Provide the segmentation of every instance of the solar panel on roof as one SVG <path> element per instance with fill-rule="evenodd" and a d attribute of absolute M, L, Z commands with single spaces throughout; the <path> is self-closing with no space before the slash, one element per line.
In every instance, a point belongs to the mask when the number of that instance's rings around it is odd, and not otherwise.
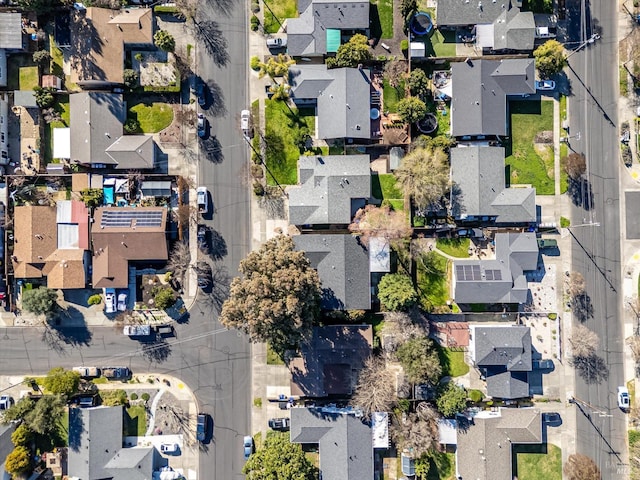
<path fill-rule="evenodd" d="M 163 211 L 128 210 L 108 210 L 104 211 L 101 220 L 101 227 L 106 228 L 124 228 L 136 226 L 137 227 L 160 227 L 162 224 Z"/>
<path fill-rule="evenodd" d="M 464 268 L 462 265 L 457 265 L 456 268 L 456 276 L 459 282 L 460 281 L 465 281 Z"/>
<path fill-rule="evenodd" d="M 494 276 L 493 275 L 494 271 L 492 270 L 485 270 L 485 277 L 487 281 L 491 281 L 494 280 Z"/>
<path fill-rule="evenodd" d="M 494 279 L 497 280 L 502 280 L 501 270 L 494 270 Z"/>
<path fill-rule="evenodd" d="M 473 265 L 472 268 L 472 277 L 474 281 L 478 281 L 482 279 L 481 274 L 480 266 L 478 265 Z"/>

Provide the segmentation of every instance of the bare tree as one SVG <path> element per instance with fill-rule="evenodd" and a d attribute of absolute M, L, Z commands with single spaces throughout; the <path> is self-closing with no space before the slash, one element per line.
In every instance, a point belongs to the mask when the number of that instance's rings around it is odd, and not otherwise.
<path fill-rule="evenodd" d="M 422 317 L 422 314 L 417 307 L 408 312 L 388 312 L 384 314 L 384 321 L 381 334 L 383 351 L 389 357 L 395 359 L 395 352 L 399 346 L 412 339 L 428 335 L 428 328 L 426 331 L 424 326 L 429 324 L 425 319 L 414 321 L 415 317 Z"/>
<path fill-rule="evenodd" d="M 583 276 L 577 272 L 572 272 L 569 276 L 567 284 L 567 294 L 570 296 L 571 308 L 576 318 L 582 322 L 593 316 L 593 305 L 591 304 L 591 300 L 586 290 L 586 282 Z"/>
<path fill-rule="evenodd" d="M 351 401 L 354 406 L 360 407 L 368 417 L 374 412 L 387 412 L 391 410 L 396 401 L 395 382 L 395 377 L 392 371 L 386 368 L 386 365 L 383 359 L 371 356 L 366 362 L 363 369 L 359 373 L 356 389 Z"/>
<path fill-rule="evenodd" d="M 403 60 L 393 60 L 386 63 L 384 67 L 384 76 L 388 81 L 390 85 L 394 88 L 398 88 L 400 86 L 402 79 L 406 77 L 407 71 L 407 62 Z"/>
<path fill-rule="evenodd" d="M 592 459 L 582 454 L 577 453 L 569 456 L 563 468 L 564 475 L 567 480 L 601 480 L 601 473 L 598 467 Z"/>
<path fill-rule="evenodd" d="M 597 334 L 583 325 L 578 325 L 573 327 L 572 333 L 569 342 L 572 348 L 572 355 L 575 357 L 587 357 L 593 355 L 598 346 L 599 342 Z"/>
<path fill-rule="evenodd" d="M 172 272 L 174 277 L 179 283 L 183 284 L 185 275 L 188 270 L 191 260 L 189 245 L 187 242 L 177 242 L 174 246 L 169 256 L 167 264 L 167 269 Z"/>
<path fill-rule="evenodd" d="M 197 224 L 198 218 L 198 210 L 195 206 L 187 204 L 181 204 L 173 211 L 176 219 L 179 224 L 181 229 L 187 228 L 190 224 Z"/>
<path fill-rule="evenodd" d="M 586 290 L 586 282 L 582 274 L 578 272 L 571 272 L 568 278 L 567 294 L 571 297 L 575 297 L 584 294 Z"/>
<path fill-rule="evenodd" d="M 44 119 L 47 124 L 49 124 L 55 122 L 63 122 L 62 116 L 61 115 L 59 111 L 52 107 L 50 107 L 42 110 L 43 119 Z"/>
<path fill-rule="evenodd" d="M 395 416 L 391 425 L 390 433 L 398 450 L 410 450 L 416 459 L 430 451 L 439 447 L 438 436 L 438 420 L 441 416 L 436 409 L 425 402 L 421 402 L 416 409 L 416 413 L 410 413 L 403 418 L 402 416 Z"/>
<path fill-rule="evenodd" d="M 584 155 L 573 152 L 563 158 L 564 164 L 564 168 L 569 177 L 575 180 L 579 179 L 586 171 L 586 159 Z"/>
<path fill-rule="evenodd" d="M 220 67 L 225 66 L 229 60 L 228 45 L 225 37 L 217 22 L 210 20 L 206 20 L 201 22 L 194 21 L 196 34 L 203 42 L 206 50 L 212 57 L 213 62 Z"/>
<path fill-rule="evenodd" d="M 412 230 L 405 216 L 404 212 L 397 212 L 392 210 L 387 206 L 377 207 L 373 205 L 368 205 L 357 212 L 353 222 L 348 227 L 351 232 L 359 236 L 362 242 L 366 245 L 371 237 L 380 237 L 389 241 L 394 241 L 404 239 L 410 237 Z"/>

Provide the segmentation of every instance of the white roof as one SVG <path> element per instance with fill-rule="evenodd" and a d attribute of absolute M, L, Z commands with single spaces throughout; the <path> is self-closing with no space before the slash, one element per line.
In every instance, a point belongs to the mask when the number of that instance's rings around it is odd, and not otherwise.
<path fill-rule="evenodd" d="M 70 128 L 53 128 L 53 158 L 60 159 L 69 159 L 71 155 L 70 154 Z"/>
<path fill-rule="evenodd" d="M 493 48 L 494 44 L 494 28 L 493 24 L 486 24 L 482 25 L 476 25 L 476 45 L 481 48 Z"/>
<path fill-rule="evenodd" d="M 389 421 L 387 412 L 374 412 L 372 415 L 372 435 L 373 449 L 378 448 L 385 449 L 389 448 L 389 433 L 388 429 Z"/>
<path fill-rule="evenodd" d="M 375 237 L 369 239 L 369 250 L 370 272 L 390 272 L 390 254 L 389 243 L 383 238 Z"/>
<path fill-rule="evenodd" d="M 58 249 L 79 249 L 79 226 L 76 224 L 57 224 L 57 243 Z"/>
<path fill-rule="evenodd" d="M 425 55 L 425 44 L 422 42 L 411 42 L 410 45 L 410 51 L 411 57 L 424 57 Z"/>

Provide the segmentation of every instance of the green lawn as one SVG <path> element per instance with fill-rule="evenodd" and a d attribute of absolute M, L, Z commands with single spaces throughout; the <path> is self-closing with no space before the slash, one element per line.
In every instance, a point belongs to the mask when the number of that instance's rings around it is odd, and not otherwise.
<path fill-rule="evenodd" d="M 542 445 L 518 445 L 513 447 L 517 464 L 517 476 L 519 480 L 562 480 L 562 460 L 561 449 L 554 445 L 550 444 L 544 444 Z"/>
<path fill-rule="evenodd" d="M 469 258 L 468 250 L 470 243 L 470 238 L 460 238 L 450 239 L 438 238 L 436 243 L 436 247 L 443 252 L 454 257 L 465 258 Z"/>
<path fill-rule="evenodd" d="M 297 183 L 297 162 L 301 154 L 294 140 L 297 130 L 306 128 L 312 136 L 315 130 L 315 121 L 312 110 L 308 109 L 298 110 L 281 101 L 265 100 L 265 112 L 266 130 L 265 134 L 266 148 L 267 181 L 270 186 L 278 183 L 282 185 L 293 185 Z"/>
<path fill-rule="evenodd" d="M 448 285 L 447 259 L 435 252 L 431 252 L 426 255 L 428 259 L 428 270 L 421 260 L 417 262 L 417 272 L 418 292 L 421 304 L 424 309 L 428 311 L 434 306 L 438 306 L 445 305 L 450 296 Z"/>
<path fill-rule="evenodd" d="M 271 346 L 267 342 L 267 365 L 284 365 L 285 363 L 281 357 L 273 350 Z"/>
<path fill-rule="evenodd" d="M 145 436 L 147 426 L 146 423 L 146 411 L 144 406 L 140 405 L 132 406 L 126 409 L 124 417 L 125 427 L 125 435 L 130 436 Z"/>
<path fill-rule="evenodd" d="M 149 103 L 140 102 L 130 107 L 127 113 L 128 117 L 137 119 L 140 125 L 140 129 L 142 133 L 156 133 L 168 127 L 173 120 L 173 109 L 169 104 L 157 102 Z"/>
<path fill-rule="evenodd" d="M 560 183 L 560 191 L 563 195 L 568 189 L 568 185 L 569 179 L 564 167 L 564 163 L 563 159 L 568 155 L 568 146 L 564 143 L 560 143 L 560 163 L 561 161 L 560 170 L 561 174 Z"/>
<path fill-rule="evenodd" d="M 31 54 L 12 54 L 7 64 L 7 90 L 33 90 L 33 87 L 38 85 L 38 74 L 37 67 L 32 60 Z"/>
<path fill-rule="evenodd" d="M 396 89 L 389 84 L 388 80 L 384 79 L 383 84 L 383 105 L 385 112 L 392 113 L 396 113 L 397 111 L 396 104 L 397 106 L 398 101 L 404 98 L 404 93 L 405 87 L 403 82 Z"/>
<path fill-rule="evenodd" d="M 438 354 L 442 368 L 442 376 L 458 377 L 464 375 L 469 372 L 469 367 L 464 360 L 464 351 L 455 351 L 451 349 L 438 346 Z"/>
<path fill-rule="evenodd" d="M 61 49 L 56 46 L 53 34 L 49 35 L 50 53 L 51 57 L 50 66 L 50 73 L 64 79 L 63 64 L 63 54 Z"/>
<path fill-rule="evenodd" d="M 39 85 L 39 74 L 37 66 L 24 66 L 19 68 L 19 82 L 20 90 L 32 90 Z"/>
<path fill-rule="evenodd" d="M 393 0 L 370 0 L 371 6 L 371 12 L 372 24 L 376 24 L 371 27 L 373 32 L 377 35 L 379 32 L 381 39 L 392 39 L 394 34 L 393 31 Z"/>
<path fill-rule="evenodd" d="M 445 31 L 435 30 L 431 36 L 427 39 L 425 44 L 427 56 L 444 57 L 456 57 L 456 44 L 455 31 Z"/>
<path fill-rule="evenodd" d="M 298 17 L 297 4 L 297 0 L 269 0 L 264 2 L 264 25 L 265 33 L 272 34 L 277 33 L 285 19 Z"/>
<path fill-rule="evenodd" d="M 555 191 L 554 184 L 554 163 L 553 148 L 550 143 L 537 150 L 533 142 L 537 134 L 543 131 L 553 131 L 553 101 L 515 101 L 509 103 L 510 115 L 510 130 L 511 134 L 510 143 L 507 147 L 508 156 L 505 162 L 509 169 L 511 184 L 529 184 L 536 188 L 536 193 L 542 195 L 553 195 Z"/>
<path fill-rule="evenodd" d="M 400 211 L 404 210 L 404 200 L 402 191 L 397 183 L 394 174 L 374 174 L 371 176 L 372 190 L 372 197 L 381 200 L 387 200 L 394 211 Z"/>
<path fill-rule="evenodd" d="M 52 161 L 53 143 L 53 128 L 62 128 L 69 127 L 70 117 L 69 97 L 68 93 L 63 95 L 56 95 L 56 102 L 53 107 L 61 115 L 62 121 L 57 121 L 47 124 L 44 131 L 45 135 L 44 144 L 44 158 L 46 164 Z"/>

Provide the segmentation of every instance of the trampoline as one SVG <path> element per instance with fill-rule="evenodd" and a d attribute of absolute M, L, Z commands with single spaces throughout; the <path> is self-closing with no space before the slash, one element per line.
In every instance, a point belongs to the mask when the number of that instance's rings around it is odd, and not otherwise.
<path fill-rule="evenodd" d="M 413 17 L 410 24 L 410 28 L 412 32 L 416 35 L 425 35 L 430 33 L 433 28 L 433 23 L 431 18 L 429 14 L 425 12 L 417 12 Z"/>
<path fill-rule="evenodd" d="M 427 113 L 424 118 L 417 122 L 416 126 L 421 133 L 428 134 L 432 133 L 438 128 L 438 124 L 436 116 L 432 113 Z"/>

